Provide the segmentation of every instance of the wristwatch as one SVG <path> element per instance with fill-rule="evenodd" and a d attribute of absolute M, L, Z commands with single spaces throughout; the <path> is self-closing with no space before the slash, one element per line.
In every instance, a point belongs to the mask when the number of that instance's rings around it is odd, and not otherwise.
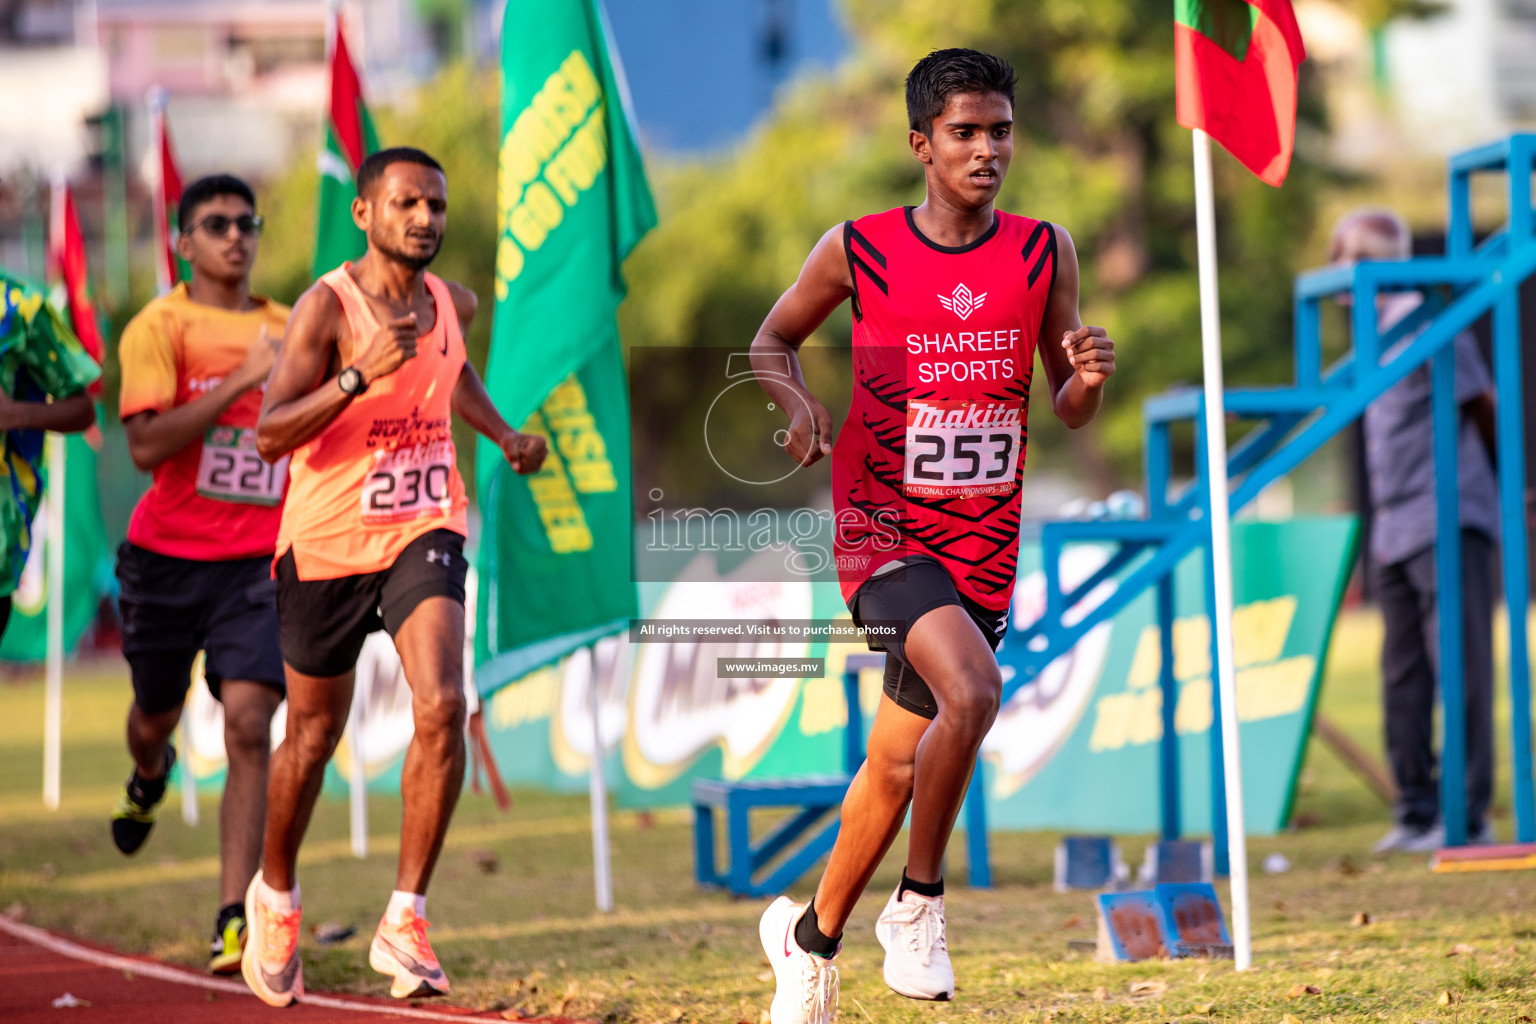
<path fill-rule="evenodd" d="M 358 369 L 354 366 L 349 366 L 342 370 L 338 376 L 337 381 L 339 387 L 345 394 L 355 397 L 360 395 L 367 391 L 369 386 Z"/>

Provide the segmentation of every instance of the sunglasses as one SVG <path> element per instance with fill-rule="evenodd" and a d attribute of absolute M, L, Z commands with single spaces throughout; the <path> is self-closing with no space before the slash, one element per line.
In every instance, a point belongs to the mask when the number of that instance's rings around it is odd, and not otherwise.
<path fill-rule="evenodd" d="M 263 218 L 256 214 L 243 214 L 236 217 L 220 214 L 212 214 L 191 225 L 184 233 L 190 234 L 201 228 L 211 235 L 217 237 L 225 236 L 232 225 L 238 229 L 240 235 L 247 237 L 260 237 L 264 223 Z"/>

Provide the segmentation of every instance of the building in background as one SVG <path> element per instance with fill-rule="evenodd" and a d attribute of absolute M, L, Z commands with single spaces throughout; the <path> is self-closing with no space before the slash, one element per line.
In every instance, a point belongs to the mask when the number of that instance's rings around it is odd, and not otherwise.
<path fill-rule="evenodd" d="M 776 90 L 793 76 L 811 68 L 832 69 L 849 46 L 836 12 L 836 0 L 605 0 L 610 22 L 627 73 L 642 137 L 648 148 L 665 152 L 693 153 L 727 146 L 741 138 L 770 109 Z"/>
<path fill-rule="evenodd" d="M 1296 11 L 1314 73 L 1323 77 L 1332 131 L 1327 155 L 1338 164 L 1377 174 L 1404 160 L 1439 161 L 1451 152 L 1536 124 L 1536 0 L 1439 0 L 1440 12 L 1425 18 L 1400 18 L 1380 27 L 1361 22 L 1357 10 L 1333 0 L 1297 0 Z"/>
<path fill-rule="evenodd" d="M 82 219 L 93 248 L 102 247 L 109 307 L 125 296 L 129 255 L 145 237 L 150 138 L 145 99 L 151 86 L 164 86 L 183 172 L 189 177 L 225 169 L 259 182 L 280 173 L 318 141 L 326 99 L 325 36 L 327 0 L 0 0 L 0 96 L 23 97 L 0 123 L 0 263 L 34 277 L 41 275 L 41 226 L 27 211 L 37 209 L 43 181 L 60 168 L 79 186 Z M 626 64 L 643 139 L 654 152 L 694 153 L 725 147 L 742 137 L 769 109 L 777 89 L 806 67 L 832 67 L 848 48 L 832 0 L 606 0 L 613 31 Z M 460 57 L 492 63 L 497 49 L 504 0 L 341 0 L 350 42 L 375 106 L 398 104 L 447 61 Z"/>

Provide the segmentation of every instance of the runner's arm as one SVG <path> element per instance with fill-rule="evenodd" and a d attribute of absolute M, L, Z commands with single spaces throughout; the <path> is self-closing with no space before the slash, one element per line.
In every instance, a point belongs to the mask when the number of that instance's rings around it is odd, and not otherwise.
<path fill-rule="evenodd" d="M 300 297 L 290 316 L 284 342 L 269 379 L 258 423 L 257 448 L 262 458 L 272 463 L 319 435 L 354 398 L 341 390 L 331 367 L 338 354 L 345 313 L 334 291 L 325 283 L 316 283 Z M 350 365 L 358 368 L 366 384 L 393 372 L 415 355 L 417 340 L 414 313 L 384 323 L 358 355 L 360 339 L 351 339 L 354 357 Z"/>
<path fill-rule="evenodd" d="M 527 434 L 514 430 L 504 419 L 496 408 L 474 367 L 466 361 L 457 380 L 452 397 L 452 410 L 463 419 L 481 435 L 498 445 L 512 468 L 520 474 L 533 474 L 542 466 L 547 454 L 547 446 L 544 438 L 535 434 Z"/>
<path fill-rule="evenodd" d="M 754 376 L 772 401 L 790 417 L 786 450 L 800 465 L 809 466 L 832 451 L 834 435 L 830 414 L 806 386 L 797 353 L 803 343 L 839 305 L 853 295 L 853 285 L 842 241 L 844 226 L 840 224 L 824 234 L 807 259 L 796 282 L 777 301 L 752 341 L 750 352 Z"/>
<path fill-rule="evenodd" d="M 94 404 L 89 396 L 83 392 L 48 402 L 19 401 L 0 391 L 0 431 L 13 430 L 41 430 L 69 433 L 83 431 L 95 422 Z"/>
<path fill-rule="evenodd" d="M 177 454 L 204 435 L 239 397 L 263 382 L 271 370 L 282 339 L 270 337 L 264 325 L 256 342 L 252 344 L 241 366 L 210 390 L 192 401 L 160 412 L 145 410 L 127 417 L 123 422 L 130 454 L 137 468 L 147 472 Z"/>
<path fill-rule="evenodd" d="M 1057 268 L 1040 331 L 1038 347 L 1052 397 L 1053 409 L 1058 418 L 1070 428 L 1077 429 L 1092 420 L 1101 406 L 1103 384 L 1115 371 L 1114 343 L 1103 328 L 1082 325 L 1079 312 L 1079 266 L 1072 240 L 1066 230 L 1057 225 L 1051 225 L 1057 240 Z"/>

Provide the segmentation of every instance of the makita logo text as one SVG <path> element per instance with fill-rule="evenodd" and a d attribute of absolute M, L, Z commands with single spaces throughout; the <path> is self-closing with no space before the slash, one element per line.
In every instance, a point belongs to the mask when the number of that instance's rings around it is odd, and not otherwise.
<path fill-rule="evenodd" d="M 910 401 L 908 408 L 908 423 L 910 427 L 926 428 L 953 427 L 969 429 L 1014 428 L 1021 426 L 1021 410 L 1018 406 L 1004 403 L 977 403 L 958 408 L 936 405 L 918 401 Z"/>

